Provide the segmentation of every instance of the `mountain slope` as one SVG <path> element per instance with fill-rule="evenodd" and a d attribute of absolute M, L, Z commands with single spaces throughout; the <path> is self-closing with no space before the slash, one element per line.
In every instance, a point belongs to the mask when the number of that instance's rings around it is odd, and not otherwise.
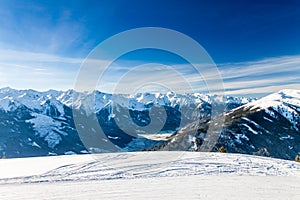
<path fill-rule="evenodd" d="M 226 113 L 224 127 L 214 149 L 214 151 L 223 146 L 229 152 L 235 153 L 236 152 L 240 153 L 261 155 L 293 160 L 300 150 L 300 91 L 296 90 L 283 90 L 256 101 L 254 101 L 234 109 Z M 176 132 L 168 141 L 151 149 L 152 150 L 185 150 L 196 151 L 201 150 L 201 146 L 205 138 L 208 127 L 211 125 L 209 120 L 199 120 Z"/>

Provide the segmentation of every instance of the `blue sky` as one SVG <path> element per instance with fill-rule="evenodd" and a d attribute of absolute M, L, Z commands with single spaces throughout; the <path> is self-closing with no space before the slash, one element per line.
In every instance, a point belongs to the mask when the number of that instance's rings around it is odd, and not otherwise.
<path fill-rule="evenodd" d="M 228 94 L 262 95 L 285 88 L 300 88 L 300 1 L 228 1 L 224 0 L 216 1 L 202 1 L 198 0 L 182 1 L 165 1 L 161 0 L 145 1 L 120 1 L 60 0 L 34 1 L 0 0 L 0 87 L 9 86 L 15 88 L 31 88 L 41 90 L 46 90 L 51 88 L 64 90 L 72 87 L 82 61 L 97 44 L 109 37 L 122 31 L 134 28 L 151 26 L 169 28 L 183 33 L 193 38 L 202 45 L 218 65 L 220 72 L 224 79 L 224 85 Z M 155 51 L 146 53 L 138 52 L 125 56 L 123 60 L 125 64 L 139 62 L 145 63 L 152 62 L 185 66 L 178 59 L 165 53 Z M 110 77 L 116 77 L 121 75 L 114 71 Z M 111 83 L 107 83 L 107 89 Z M 104 91 L 106 86 L 101 87 Z"/>

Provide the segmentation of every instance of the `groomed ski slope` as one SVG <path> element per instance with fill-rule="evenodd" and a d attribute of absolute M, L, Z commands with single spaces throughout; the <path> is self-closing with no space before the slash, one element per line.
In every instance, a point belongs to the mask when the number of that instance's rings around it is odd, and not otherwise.
<path fill-rule="evenodd" d="M 0 185 L 1 199 L 129 199 L 242 199 L 300 199 L 300 163 L 295 162 L 269 158 L 237 154 L 186 152 L 137 152 L 133 153 L 118 153 L 91 155 L 77 155 L 12 159 L 0 160 Z"/>

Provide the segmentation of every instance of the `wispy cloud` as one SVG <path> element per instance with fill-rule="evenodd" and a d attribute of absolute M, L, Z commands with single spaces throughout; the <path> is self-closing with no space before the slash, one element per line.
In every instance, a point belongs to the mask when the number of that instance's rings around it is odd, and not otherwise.
<path fill-rule="evenodd" d="M 109 82 L 112 90 L 117 93 L 123 93 L 121 92 L 130 93 L 134 93 L 138 91 L 142 91 L 146 88 L 149 90 L 158 92 L 159 91 L 167 91 L 171 90 L 178 93 L 184 93 L 193 91 L 193 85 L 189 84 L 193 82 L 188 80 L 190 76 L 182 74 L 180 70 L 175 68 L 175 67 L 158 64 L 152 63 L 148 63 L 150 64 L 141 65 L 127 70 L 127 72 L 118 73 L 113 70 L 110 71 L 109 74 L 115 74 L 112 76 L 108 76 L 101 81 L 99 85 L 99 90 L 105 89 L 106 83 Z M 114 77 L 113 81 L 109 81 L 108 77 L 110 78 Z"/>
<path fill-rule="evenodd" d="M 22 63 L 27 62 L 25 63 L 31 62 L 38 63 L 36 62 L 51 63 L 66 63 L 79 64 L 84 60 L 80 58 L 60 57 L 62 56 L 60 56 L 42 53 L 37 53 L 25 51 L 21 51 L 6 49 L 0 49 L 0 61 L 3 62 L 15 62 L 13 63 L 20 62 Z"/>
<path fill-rule="evenodd" d="M 55 89 L 63 90 L 73 88 L 81 65 L 84 60 L 83 58 L 73 58 L 47 54 L 0 49 L 0 87 L 9 86 L 17 88 L 31 88 L 40 90 Z M 152 86 L 162 90 L 170 89 L 174 91 L 179 91 L 183 93 L 194 91 L 207 91 L 208 89 L 206 84 L 208 81 L 213 82 L 217 77 L 214 71 L 210 71 L 211 66 L 204 67 L 205 75 L 199 74 L 188 64 L 174 65 L 168 66 L 152 63 L 140 66 L 133 62 L 131 66 L 127 62 L 124 66 L 121 62 L 115 63 L 108 68 L 100 79 L 97 88 L 102 91 L 107 92 L 112 92 L 116 89 L 120 92 L 132 92 L 140 90 L 144 87 L 148 89 Z M 231 95 L 245 95 L 256 96 L 278 91 L 278 90 L 287 88 L 296 89 L 300 89 L 300 55 L 270 58 L 252 62 L 230 63 L 222 64 L 218 65 L 218 69 L 223 81 L 226 94 Z M 93 68 L 86 78 L 86 83 L 89 83 L 90 76 L 95 78 L 95 75 L 105 61 L 97 60 L 91 60 Z M 220 85 L 213 85 L 210 92 L 218 92 Z"/>
<path fill-rule="evenodd" d="M 278 91 L 278 90 L 287 88 L 298 89 L 300 88 L 300 56 L 299 55 L 295 56 L 288 56 L 273 58 L 269 58 L 257 61 L 251 62 L 247 62 L 227 64 L 222 64 L 219 68 L 224 80 L 224 84 L 228 94 L 264 94 Z"/>
<path fill-rule="evenodd" d="M 300 55 L 297 56 L 288 56 L 273 58 L 268 58 L 261 60 L 251 62 L 231 63 L 222 64 L 218 65 L 218 70 L 222 77 L 225 91 L 225 94 L 232 95 L 240 95 L 259 96 L 278 91 L 279 90 L 288 88 L 293 89 L 300 89 Z M 214 66 L 207 66 L 206 72 L 204 77 L 194 71 L 190 65 L 174 65 L 169 67 L 179 73 L 172 73 L 164 68 L 155 64 L 151 65 L 147 69 L 141 70 L 137 70 L 132 74 L 131 78 L 123 82 L 123 91 L 129 88 L 133 89 L 136 83 L 152 83 L 165 81 L 164 83 L 172 88 L 180 88 L 182 92 L 189 92 L 186 83 L 190 84 L 195 90 L 215 93 L 218 93 L 221 85 L 212 85 L 209 91 L 206 84 L 207 80 L 212 82 L 218 78 L 213 70 L 209 69 Z M 109 88 L 111 90 L 116 87 L 117 80 L 119 80 L 120 76 L 124 75 L 124 71 L 121 70 L 122 66 L 115 66 L 115 68 L 111 68 L 107 76 L 100 85 L 100 89 L 104 90 Z M 130 68 L 125 70 L 130 71 Z"/>
<path fill-rule="evenodd" d="M 54 89 L 63 90 L 73 88 L 73 84 L 77 74 L 78 70 L 83 59 L 78 58 L 74 58 L 64 57 L 48 54 L 37 53 L 12 50 L 8 50 L 0 49 L 0 87 L 10 86 L 11 87 L 22 89 L 33 88 L 31 89 L 43 90 Z"/>

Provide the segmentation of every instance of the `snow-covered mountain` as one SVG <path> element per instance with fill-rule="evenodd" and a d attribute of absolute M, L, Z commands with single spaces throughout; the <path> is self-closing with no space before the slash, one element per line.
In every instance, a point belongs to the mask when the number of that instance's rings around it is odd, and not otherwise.
<path fill-rule="evenodd" d="M 78 108 L 82 106 L 83 99 L 89 99 L 94 102 L 92 104 L 91 102 L 92 110 L 97 112 L 105 107 L 113 101 L 114 101 L 121 106 L 132 110 L 143 111 L 150 108 L 152 105 L 176 107 L 177 106 L 190 106 L 195 104 L 199 107 L 204 103 L 211 103 L 212 96 L 198 93 L 190 94 L 177 94 L 170 92 L 165 94 L 159 93 L 139 93 L 135 95 L 115 94 L 114 95 L 100 92 L 99 90 L 91 93 L 83 92 L 77 92 L 73 90 L 63 91 L 58 91 L 52 90 L 41 92 L 29 89 L 30 90 L 17 90 L 7 87 L 0 89 L 0 108 L 6 111 L 12 111 L 23 105 L 30 109 L 45 113 L 50 111 L 47 105 L 56 106 L 57 116 L 64 115 L 64 106 L 70 107 L 70 108 L 74 106 Z M 226 102 L 228 106 L 234 108 L 254 100 L 250 98 L 226 96 Z"/>
<path fill-rule="evenodd" d="M 244 106 L 243 110 L 250 109 L 251 111 L 255 111 L 258 112 L 262 110 L 268 114 L 269 118 L 268 117 L 264 118 L 266 120 L 271 122 L 275 119 L 282 118 L 287 121 L 287 125 L 291 125 L 292 126 L 288 128 L 294 129 L 295 131 L 299 131 L 300 125 L 300 115 L 299 117 L 300 109 L 300 91 L 298 90 L 282 90 L 282 91 L 272 94 L 257 101 L 255 101 Z"/>
<path fill-rule="evenodd" d="M 227 152 L 234 152 L 268 156 L 287 159 L 294 159 L 300 150 L 300 90 L 283 90 L 265 97 L 238 107 L 227 112 L 225 116 L 225 123 L 221 134 L 215 146 L 214 151 L 223 146 Z M 199 120 L 179 130 L 167 141 L 151 149 L 154 150 L 188 150 L 195 151 L 200 150 L 210 125 L 210 121 Z"/>
<path fill-rule="evenodd" d="M 137 148 L 137 142 L 131 142 L 140 134 L 144 133 L 142 128 L 138 129 L 135 127 L 142 127 L 148 125 L 151 121 L 150 114 L 152 109 L 163 108 L 166 112 L 167 118 L 162 128 L 161 132 L 173 132 L 178 129 L 183 113 L 190 121 L 209 116 L 211 111 L 211 96 L 199 94 L 175 94 L 170 92 L 165 94 L 155 93 L 141 93 L 134 95 L 124 95 L 120 94 L 116 95 L 108 94 L 97 91 L 92 93 L 82 92 L 77 92 L 73 90 L 63 91 L 50 90 L 45 92 L 40 92 L 32 90 L 16 90 L 7 87 L 0 89 L 0 153 L 8 157 L 17 157 L 60 154 L 87 153 L 87 150 L 83 144 L 77 132 L 78 128 L 84 129 L 90 137 L 96 130 L 82 124 L 78 127 L 75 126 L 72 111 L 77 111 L 87 116 L 91 113 L 95 113 L 98 121 L 107 137 L 104 139 L 126 150 L 136 150 L 149 147 L 161 141 L 152 141 L 146 138 Z M 235 108 L 249 101 L 247 98 L 238 98 L 228 97 L 227 102 L 228 108 Z M 162 116 L 159 112 L 151 112 L 155 114 L 151 118 L 157 121 L 163 121 Z M 124 120 L 124 113 L 130 113 L 131 122 Z M 124 133 L 122 126 L 127 129 Z M 130 148 L 126 147 L 130 142 Z M 181 111 L 185 109 L 184 113 Z"/>

